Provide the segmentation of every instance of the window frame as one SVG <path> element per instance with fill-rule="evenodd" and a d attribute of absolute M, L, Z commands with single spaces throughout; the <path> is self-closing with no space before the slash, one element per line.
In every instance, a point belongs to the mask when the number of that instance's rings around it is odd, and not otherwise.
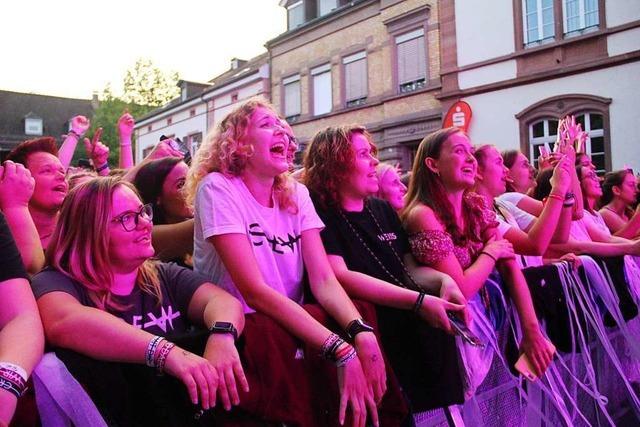
<path fill-rule="evenodd" d="M 330 61 L 325 63 L 321 64 L 314 67 L 309 70 L 309 106 L 311 118 L 325 115 L 334 111 L 333 100 L 334 100 L 333 93 L 333 80 L 332 65 Z M 330 87 L 329 91 L 330 101 L 330 107 L 328 111 L 320 113 L 316 112 L 315 104 L 316 99 L 315 86 L 315 77 L 324 74 L 329 74 L 329 81 Z"/>
<path fill-rule="evenodd" d="M 368 54 L 365 48 L 360 50 L 344 55 L 340 58 L 341 70 L 341 85 L 343 89 L 341 92 L 341 103 L 344 108 L 354 108 L 368 104 L 366 103 L 369 96 L 369 89 Z M 359 61 L 365 61 L 365 70 L 366 92 L 364 97 L 351 99 L 347 98 L 347 65 L 353 63 Z M 354 103 L 350 104 L 350 102 L 356 102 Z"/>
<path fill-rule="evenodd" d="M 299 0 L 287 6 L 286 5 L 287 13 L 287 30 L 290 31 L 295 29 L 303 25 L 304 25 L 306 17 L 305 16 L 305 9 L 303 0 Z M 298 7 L 301 8 L 302 12 L 301 22 L 294 27 L 292 27 L 291 18 L 292 11 Z"/>
<path fill-rule="evenodd" d="M 282 113 L 285 118 L 288 122 L 293 123 L 297 121 L 300 117 L 302 113 L 302 96 L 301 77 L 300 73 L 296 73 L 285 77 L 281 81 L 282 89 L 281 93 L 282 105 Z M 298 104 L 299 110 L 297 114 L 293 114 L 287 115 L 286 106 L 286 85 L 298 83 Z"/>
<path fill-rule="evenodd" d="M 543 10 L 542 4 L 544 0 L 536 0 L 537 28 L 538 38 L 534 40 L 528 40 L 527 15 L 527 10 L 526 6 L 527 0 L 521 0 L 522 8 L 522 16 L 523 34 L 524 45 L 527 47 L 536 46 L 554 41 L 555 39 L 556 30 L 555 25 L 555 15 L 554 0 L 551 0 L 552 4 L 553 20 L 552 18 L 553 31 L 552 35 L 548 37 L 544 37 L 544 31 Z"/>
<path fill-rule="evenodd" d="M 402 31 L 392 35 L 393 39 L 394 67 L 393 73 L 394 77 L 394 89 L 395 93 L 404 95 L 412 93 L 428 87 L 429 83 L 429 64 L 427 30 L 424 25 L 422 26 L 416 27 Z M 399 45 L 419 38 L 423 37 L 423 44 L 425 59 L 425 70 L 424 81 L 421 86 L 417 86 L 409 90 L 402 91 L 402 85 L 415 84 L 419 82 L 418 80 L 411 82 L 400 83 L 400 68 Z M 411 37 L 412 34 L 418 34 L 417 36 Z"/>

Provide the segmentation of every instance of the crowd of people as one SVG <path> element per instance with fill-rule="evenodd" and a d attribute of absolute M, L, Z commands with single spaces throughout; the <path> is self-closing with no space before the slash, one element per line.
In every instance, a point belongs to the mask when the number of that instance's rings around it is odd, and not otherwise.
<path fill-rule="evenodd" d="M 291 128 L 265 100 L 251 99 L 227 115 L 190 159 L 169 139 L 161 140 L 145 160 L 134 166 L 131 143 L 134 120 L 127 112 L 118 120 L 119 165 L 108 165 L 109 148 L 101 142 L 101 128 L 88 138 L 89 119 L 77 115 L 60 148 L 51 136 L 19 143 L 0 167 L 0 394 L 0 427 L 9 424 L 32 373 L 41 418 L 65 415 L 78 424 L 62 403 L 46 406 L 42 384 L 52 380 L 47 368 L 53 359 L 80 385 L 70 395 L 89 395 L 88 413 L 107 425 L 354 425 L 414 425 L 413 414 L 463 403 L 474 397 L 494 360 L 503 360 L 506 368 L 541 384 L 556 378 L 567 355 L 580 354 L 586 364 L 593 340 L 610 349 L 608 331 L 622 330 L 624 344 L 602 357 L 618 368 L 621 383 L 628 388 L 630 405 L 639 411 L 640 349 L 633 324 L 640 301 L 640 213 L 637 178 L 631 170 L 609 172 L 601 180 L 584 149 L 587 136 L 572 117 L 561 119 L 556 144 L 541 152 L 537 171 L 522 152 L 473 145 L 466 133 L 450 127 L 427 135 L 419 144 L 410 173 L 403 175 L 395 165 L 380 163 L 372 136 L 360 125 L 331 127 L 318 131 L 305 148 L 302 168 L 294 170 L 293 160 L 298 144 Z M 571 395 L 551 391 L 547 396 L 568 424 L 576 416 L 588 419 Z M 70 167 L 71 160 L 81 139 L 93 168 Z M 598 368 L 589 367 L 594 381 L 574 379 L 592 396 L 600 396 Z M 611 412 L 598 400 L 604 418 Z"/>

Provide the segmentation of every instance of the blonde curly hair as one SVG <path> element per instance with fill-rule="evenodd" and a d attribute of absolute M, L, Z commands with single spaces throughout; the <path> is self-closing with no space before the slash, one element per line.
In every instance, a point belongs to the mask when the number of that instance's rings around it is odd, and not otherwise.
<path fill-rule="evenodd" d="M 206 139 L 196 153 L 188 173 L 186 182 L 183 191 L 187 202 L 190 206 L 194 205 L 197 189 L 200 182 L 205 176 L 212 172 L 219 172 L 230 177 L 239 177 L 245 169 L 248 160 L 253 154 L 254 150 L 250 142 L 246 140 L 247 133 L 250 123 L 251 116 L 256 109 L 263 108 L 272 111 L 275 116 L 279 117 L 273 106 L 263 98 L 252 98 L 229 113 L 218 125 L 214 131 L 208 134 Z M 294 214 L 298 212 L 296 203 L 293 199 L 293 181 L 286 172 L 275 177 L 273 190 L 281 208 L 285 209 Z"/>

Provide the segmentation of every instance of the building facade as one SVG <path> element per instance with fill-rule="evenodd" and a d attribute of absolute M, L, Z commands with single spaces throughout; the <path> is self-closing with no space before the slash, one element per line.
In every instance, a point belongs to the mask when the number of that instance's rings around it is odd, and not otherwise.
<path fill-rule="evenodd" d="M 428 133 L 440 128 L 442 112 L 437 95 L 441 89 L 440 70 L 440 31 L 437 0 L 362 0 L 358 1 L 284 0 L 279 4 L 288 10 L 288 31 L 267 42 L 271 65 L 271 92 L 273 105 L 291 124 L 303 148 L 317 131 L 326 127 L 355 123 L 365 125 L 372 134 L 382 160 L 401 164 L 405 170 L 409 167 L 418 143 Z"/>
<path fill-rule="evenodd" d="M 60 145 L 62 141 L 61 135 L 68 133 L 71 118 L 77 115 L 83 115 L 91 118 L 98 105 L 97 95 L 93 100 L 66 98 L 52 96 L 5 91 L 0 91 L 0 162 L 20 142 L 42 136 L 53 136 Z"/>
<path fill-rule="evenodd" d="M 556 138 L 558 118 L 568 114 L 576 115 L 590 136 L 586 149 L 600 172 L 627 166 L 640 169 L 640 138 L 635 128 L 638 117 L 635 103 L 640 97 L 640 2 L 636 0 L 493 0 L 490 7 L 481 8 L 475 0 L 440 0 L 440 23 L 442 42 L 442 91 L 439 96 L 445 109 L 458 100 L 466 101 L 473 110 L 469 133 L 474 143 L 493 143 L 502 149 L 519 148 L 533 161 L 539 156 L 539 147 L 545 144 L 552 146 Z"/>
<path fill-rule="evenodd" d="M 135 159 L 138 163 L 153 149 L 162 135 L 183 140 L 193 155 L 206 136 L 229 111 L 244 101 L 254 96 L 263 96 L 269 99 L 269 67 L 266 53 L 248 61 L 232 58 L 229 70 L 204 84 L 180 81 L 181 96 L 177 99 L 141 118 L 137 118 L 134 132 L 136 141 Z"/>

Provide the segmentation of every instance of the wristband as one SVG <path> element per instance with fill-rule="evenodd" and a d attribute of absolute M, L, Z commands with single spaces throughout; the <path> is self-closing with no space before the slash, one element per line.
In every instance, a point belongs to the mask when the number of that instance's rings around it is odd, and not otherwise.
<path fill-rule="evenodd" d="M 73 135 L 77 138 L 78 142 L 82 137 L 82 134 L 79 133 L 73 129 L 71 129 L 68 131 L 67 138 L 69 135 Z"/>
<path fill-rule="evenodd" d="M 333 333 L 325 340 L 320 350 L 321 357 L 331 360 L 332 356 L 332 350 L 334 351 L 339 345 L 341 340 L 339 336 Z M 335 344 L 338 343 L 338 345 Z"/>
<path fill-rule="evenodd" d="M 168 341 L 166 341 L 158 352 L 158 355 L 155 361 L 156 367 L 159 373 L 163 373 L 167 357 L 169 353 L 175 346 L 175 344 Z"/>
<path fill-rule="evenodd" d="M 12 363 L 6 362 L 0 362 L 0 370 L 5 370 L 12 371 L 19 375 L 26 384 L 26 382 L 29 376 L 25 370 L 20 366 Z"/>
<path fill-rule="evenodd" d="M 336 360 L 336 367 L 340 368 L 347 364 L 347 363 L 355 357 L 357 353 L 353 347 L 349 345 L 348 348 L 349 351 L 343 356 L 340 359 Z"/>
<path fill-rule="evenodd" d="M 565 197 L 558 194 L 554 194 L 552 193 L 548 195 L 547 199 L 551 199 L 550 198 L 558 200 L 563 202 L 565 201 Z"/>
<path fill-rule="evenodd" d="M 149 342 L 145 356 L 145 362 L 147 366 L 151 367 L 155 367 L 155 356 L 157 348 L 160 343 L 165 338 L 158 336 L 156 336 Z"/>
<path fill-rule="evenodd" d="M 418 314 L 422 306 L 423 301 L 426 295 L 426 293 L 422 291 L 420 291 L 418 296 L 415 302 L 412 310 L 414 314 Z"/>
<path fill-rule="evenodd" d="M 16 398 L 20 398 L 25 390 L 25 388 L 20 386 L 5 378 L 0 375 L 0 390 L 5 390 L 13 394 Z"/>
<path fill-rule="evenodd" d="M 97 174 L 98 173 L 104 170 L 109 168 L 108 162 L 105 162 L 105 163 L 96 169 Z"/>
<path fill-rule="evenodd" d="M 495 262 L 493 263 L 497 263 L 497 259 L 492 255 L 485 251 L 481 251 L 480 254 L 481 255 L 485 255 L 492 259 Z"/>

